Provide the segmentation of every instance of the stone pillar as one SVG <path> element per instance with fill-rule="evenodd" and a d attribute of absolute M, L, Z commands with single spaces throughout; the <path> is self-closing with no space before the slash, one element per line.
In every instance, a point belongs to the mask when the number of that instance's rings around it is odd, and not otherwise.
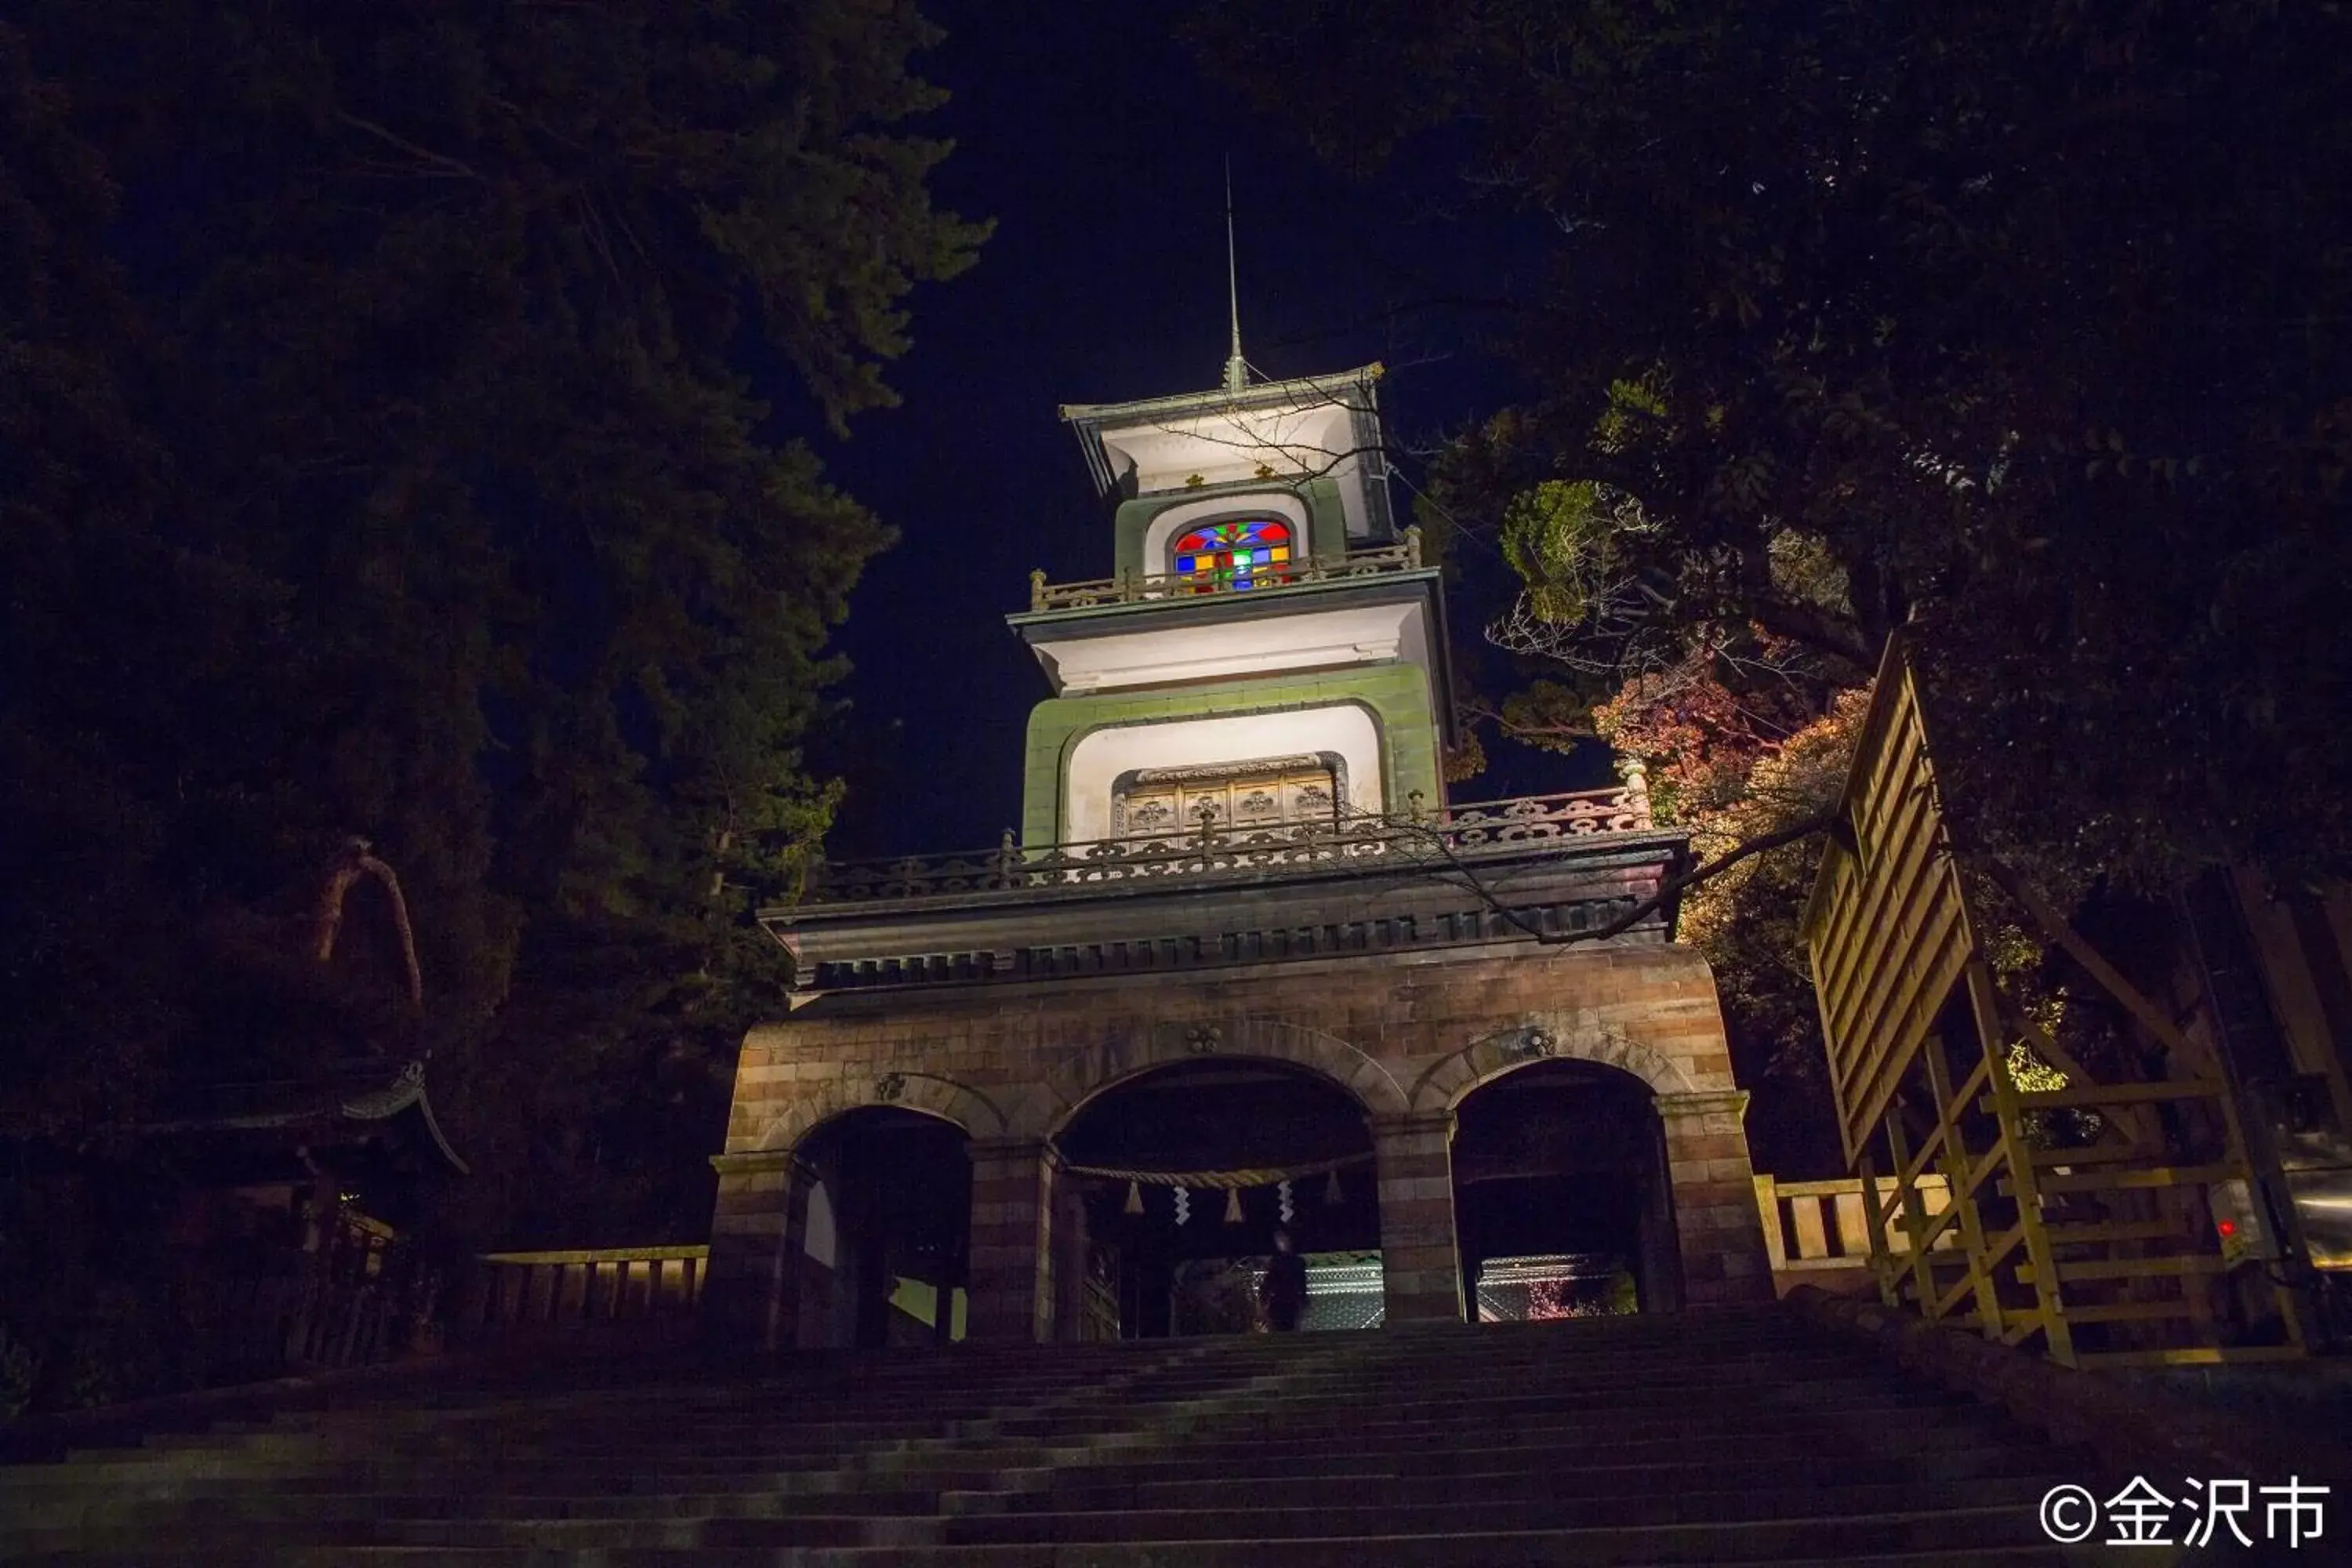
<path fill-rule="evenodd" d="M 1772 1300 L 1773 1287 L 1757 1203 L 1743 1118 L 1748 1097 L 1743 1090 L 1658 1096 L 1682 1267 L 1684 1304 L 1688 1308 Z"/>
<path fill-rule="evenodd" d="M 1047 1342 L 1053 1338 L 1055 1298 L 1053 1239 L 1054 1194 L 1058 1158 L 1049 1144 L 1037 1139 L 972 1139 L 967 1147 L 974 1168 L 969 1245 L 968 1341 L 984 1342 Z"/>
<path fill-rule="evenodd" d="M 795 1345 L 801 1280 L 796 1258 L 809 1186 L 807 1173 L 789 1150 L 714 1155 L 711 1162 L 719 1175 L 700 1311 L 707 1341 L 730 1349 L 772 1351 Z"/>
<path fill-rule="evenodd" d="M 1054 1195 L 1055 1215 L 1050 1239 L 1055 1306 L 1053 1325 L 1055 1336 L 1061 1342 L 1078 1342 L 1085 1324 L 1089 1255 L 1089 1220 L 1082 1181 L 1059 1183 Z"/>
<path fill-rule="evenodd" d="M 1454 1114 L 1449 1110 L 1378 1115 L 1372 1118 L 1388 1322 L 1462 1321 L 1464 1311 L 1451 1164 Z"/>

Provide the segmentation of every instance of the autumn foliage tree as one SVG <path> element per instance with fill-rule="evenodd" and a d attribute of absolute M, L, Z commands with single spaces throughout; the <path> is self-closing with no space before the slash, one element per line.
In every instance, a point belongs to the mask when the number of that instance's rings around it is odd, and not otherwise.
<path fill-rule="evenodd" d="M 2331 195 L 2352 184 L 2352 21 L 2343 6 L 2223 0 L 1887 6 L 1802 0 L 1228 0 L 1204 6 L 1198 34 L 1222 68 L 1341 163 L 1371 173 L 1411 138 L 1455 152 L 1455 202 L 1483 202 L 1549 237 L 1549 269 L 1496 306 L 1496 341 L 1526 366 L 1529 393 L 1456 446 L 1446 475 L 1451 511 L 1496 538 L 1519 530 L 1528 622 L 1556 648 L 1633 654 L 1626 679 L 1759 629 L 1865 677 L 1888 631 L 1907 625 L 1931 673 L 1958 808 L 1980 841 L 2158 885 L 2214 858 L 2260 860 L 2292 875 L 2342 863 L 2352 847 L 2347 731 L 2331 717 L 2352 679 L 2352 640 L 2336 606 L 2352 548 L 2352 213 Z"/>
<path fill-rule="evenodd" d="M 1202 6 L 1194 32 L 1217 66 L 1338 163 L 1375 177 L 1412 142 L 1462 176 L 1440 199 L 1516 219 L 1550 251 L 1549 268 L 1491 307 L 1496 343 L 1525 367 L 1528 392 L 1451 447 L 1431 489 L 1435 508 L 1505 552 L 1522 591 L 1489 625 L 1536 682 L 1490 710 L 1506 734 L 1664 747 L 1682 812 L 1738 830 L 1767 758 L 1795 774 L 1898 626 L 1922 661 L 1948 807 L 1963 839 L 2084 886 L 2160 893 L 2213 862 L 2255 863 L 2291 881 L 2352 863 L 2352 736 L 2337 716 L 2352 680 L 2352 626 L 2339 609 L 2352 550 L 2352 11 L 2263 0 L 1969 1 L 1927 8 L 1797 0 L 1221 0 Z M 1801 1026 L 1727 957 L 1727 1006 L 1753 1007 L 1767 1035 Z M 1801 702 L 1784 712 L 1768 647 L 1802 656 Z M 1695 902 L 1693 931 L 1717 943 L 1743 939 L 1709 911 Z"/>

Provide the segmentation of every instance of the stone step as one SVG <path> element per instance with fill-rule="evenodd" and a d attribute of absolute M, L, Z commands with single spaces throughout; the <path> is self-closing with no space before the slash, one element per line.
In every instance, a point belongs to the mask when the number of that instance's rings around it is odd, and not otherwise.
<path fill-rule="evenodd" d="M 238 1418 L 43 1466 L 0 1470 L 0 1558 L 73 1563 L 580 1564 L 919 1564 L 1051 1568 L 1591 1564 L 1612 1568 L 1791 1563 L 1951 1568 L 2064 1562 L 2042 1537 L 2032 1507 L 2049 1485 L 2097 1474 L 2084 1454 L 2027 1435 L 1998 1411 L 1940 1391 L 1772 1309 L 1672 1320 L 1405 1328 L 1362 1335 L 1281 1336 L 1108 1347 L 982 1349 L 662 1364 L 498 1387 L 384 1395 L 264 1419 Z"/>
<path fill-rule="evenodd" d="M 1817 1348 L 1795 1352 L 1700 1362 L 1681 1358 L 1649 1366 L 1595 1357 L 1591 1366 L 1546 1365 L 1432 1367 L 1405 1363 L 1391 1366 L 1333 1365 L 1306 1360 L 1127 1379 L 1049 1382 L 1007 1389 L 806 1390 L 747 1391 L 726 1401 L 699 1401 L 683 1407 L 701 1419 L 722 1420 L 756 1417 L 778 1409 L 802 1409 L 851 1403 L 863 1409 L 885 1412 L 984 1407 L 1040 1398 L 1107 1397 L 1119 1390 L 1181 1398 L 1188 1390 L 1214 1388 L 1272 1374 L 1305 1389 L 1354 1387 L 1409 1377 L 1417 1385 L 1471 1393 L 1522 1387 L 1532 1377 L 1559 1386 L 1700 1388 L 1729 1383 L 1754 1384 L 1823 1369 L 1854 1367 L 1853 1354 Z M 509 1407 L 501 1416 L 488 1412 L 484 1417 L 555 1425 L 591 1411 L 618 1419 L 648 1419 L 678 1406 L 646 1401 L 552 1408 Z M 433 1412 L 390 1419 L 419 1425 L 458 1418 L 449 1413 Z"/>
<path fill-rule="evenodd" d="M 1847 1448 L 1864 1434 L 1883 1452 L 1900 1452 L 1921 1444 L 2012 1440 L 2016 1429 L 1998 1413 L 1959 1399 L 1917 1404 L 1890 1402 L 1790 1410 L 1750 1408 L 1733 1420 L 1699 1410 L 1644 1422 L 1595 1422 L 1572 1416 L 1528 1419 L 1507 1426 L 1294 1428 L 1279 1425 L 1279 1412 L 1243 1411 L 1160 1432 L 1094 1434 L 1082 1443 L 1007 1436 L 896 1445 L 864 1450 L 762 1445 L 719 1452 L 587 1451 L 559 1455 L 527 1449 L 436 1456 L 344 1455 L 309 1460 L 193 1453 L 164 1460 L 144 1453 L 14 1469 L 0 1476 L 0 1495 L 193 1483 L 279 1485 L 300 1476 L 340 1480 L 349 1489 L 415 1486 L 467 1489 L 489 1470 L 525 1486 L 554 1479 L 604 1486 L 638 1479 L 693 1491 L 764 1483 L 852 1463 L 872 1474 L 908 1477 L 928 1471 L 1015 1468 L 1095 1450 L 1105 1466 L 1184 1464 L 1212 1472 L 1325 1463 L 1336 1452 L 1359 1464 L 1382 1458 L 1425 1467 L 1473 1453 L 1583 1464 L 1597 1453 L 1632 1457 L 1684 1450 L 1699 1442 L 1712 1454 L 1735 1460 L 1768 1445 L 1828 1438 Z M 1938 1416 L 1932 1426 L 1915 1426 L 1922 1411 Z"/>
<path fill-rule="evenodd" d="M 1570 1401 L 1536 1396 L 1504 1405 L 1418 1406 L 1418 1415 L 1390 1415 L 1387 1408 L 1310 1404 L 1243 1393 L 1231 1406 L 1202 1400 L 1206 1409 L 1139 1405 L 1126 1411 L 1010 1415 L 901 1427 L 848 1424 L 794 1428 L 784 1422 L 741 1434 L 678 1434 L 631 1442 L 628 1434 L 488 1434 L 454 1448 L 468 1457 L 520 1449 L 592 1463 L 622 1454 L 654 1460 L 773 1460 L 919 1444 L 977 1444 L 981 1441 L 1076 1441 L 1142 1427 L 1170 1434 L 1256 1434 L 1260 1436 L 1437 1439 L 1482 1429 L 1574 1429 L 1601 1423 L 1626 1434 L 1681 1432 L 1696 1425 L 1724 1425 L 1750 1432 L 1774 1432 L 1802 1417 L 1871 1417 L 1906 1411 L 1968 1411 L 1972 1403 L 1958 1396 L 1903 1396 L 1871 1382 L 1790 1391 L 1720 1415 L 1684 1405 L 1650 1408 L 1608 1401 Z M 430 1461 L 447 1451 L 362 1443 L 369 1453 Z M 325 1449 L 288 1443 L 281 1458 L 332 1458 Z M 270 1450 L 246 1450 L 256 1458 L 270 1458 Z"/>
<path fill-rule="evenodd" d="M 1407 1373 L 1427 1386 L 1470 1389 L 1508 1387 L 1536 1374 L 1563 1383 L 1589 1380 L 1597 1386 L 1643 1385 L 1702 1386 L 1729 1379 L 1752 1382 L 1796 1373 L 1803 1367 L 1853 1363 L 1851 1352 L 1811 1341 L 1791 1350 L 1718 1358 L 1661 1354 L 1653 1365 L 1633 1357 L 1587 1353 L 1570 1365 L 1558 1358 L 1518 1363 L 1471 1361 L 1454 1366 L 1394 1359 L 1325 1365 L 1309 1359 L 1255 1358 L 1259 1364 L 1181 1368 L 1138 1377 L 1122 1385 L 1177 1394 L 1190 1387 L 1211 1388 L 1274 1369 L 1308 1385 L 1360 1384 Z M 1093 1385 L 1071 1373 L 986 1387 L 938 1379 L 887 1388 L 859 1385 L 745 1387 L 723 1398 L 699 1399 L 684 1407 L 707 1420 L 761 1415 L 770 1410 L 853 1400 L 862 1408 L 887 1411 L 981 1407 L 1045 1397 L 1086 1395 Z M 653 1417 L 677 1407 L 667 1402 L 599 1397 L 596 1401 L 482 1407 L 516 1421 L 564 1422 L 590 1408 L 601 1408 L 618 1417 Z M 467 1413 L 437 1409 L 390 1412 L 383 1418 L 397 1423 L 429 1424 Z"/>
<path fill-rule="evenodd" d="M 1378 1457 L 1349 1448 L 1336 1453 L 1330 1445 L 1297 1445 L 1285 1451 L 1259 1451 L 1242 1456 L 1195 1446 L 1149 1455 L 1118 1456 L 1089 1466 L 1083 1472 L 1090 1480 L 1113 1485 L 1184 1479 L 1206 1479 L 1243 1473 L 1267 1478 L 1310 1474 L 1375 1460 L 1386 1466 L 1409 1466 L 1415 1474 L 1436 1477 L 1524 1470 L 1545 1470 L 1600 1461 L 1616 1465 L 1692 1464 L 1737 1465 L 1764 1452 L 1789 1452 L 1788 1445 L 1768 1449 L 1743 1436 L 1701 1436 L 1626 1443 L 1601 1436 L 1586 1445 L 1487 1443 L 1455 1448 L 1398 1449 Z M 1983 1420 L 1963 1426 L 1948 1424 L 1891 1431 L 1868 1440 L 1867 1452 L 1904 1456 L 1995 1451 L 2017 1446 L 2020 1435 L 2005 1422 Z M 1844 1435 L 1828 1451 L 1843 1453 L 1864 1450 L 1864 1442 Z"/>
<path fill-rule="evenodd" d="M 1013 1508 L 1066 1510 L 1299 1506 L 1364 1508 L 1464 1500 L 1501 1502 L 1576 1497 L 1661 1495 L 1709 1489 L 1759 1490 L 1851 1484 L 1915 1483 L 1944 1489 L 1984 1479 L 2031 1477 L 2055 1482 L 2094 1474 L 2095 1461 L 2088 1456 L 2041 1446 L 1944 1449 L 1906 1458 L 1882 1457 L 1752 1458 L 1737 1465 L 1682 1462 L 1558 1467 L 1538 1458 L 1517 1469 L 1430 1476 L 1401 1462 L 1375 1468 L 1349 1454 L 1290 1476 L 1244 1475 L 1105 1484 L 1090 1469 L 1066 1472 L 1049 1489 L 1013 1499 Z"/>
<path fill-rule="evenodd" d="M 937 1515 L 947 1488 L 929 1487 L 916 1489 L 843 1489 L 791 1493 L 761 1489 L 690 1493 L 663 1490 L 634 1493 L 583 1489 L 563 1492 L 258 1490 L 161 1498 L 104 1497 L 52 1500 L 16 1512 L 0 1530 L 0 1543 L 65 1530 L 129 1531 L 163 1524 L 248 1531 L 370 1521 L 667 1520 L 728 1517 L 759 1519 L 822 1514 L 868 1516 Z M 995 1479 L 992 1472 L 967 1475 L 967 1490 L 984 1488 Z"/>
<path fill-rule="evenodd" d="M 1423 1424 L 1389 1427 L 1371 1421 L 1354 1427 L 1265 1426 L 1209 1422 L 1160 1435 L 1164 1442 L 1188 1438 L 1191 1450 L 1243 1458 L 1289 1453 L 1420 1453 L 1472 1443 L 1486 1447 L 1522 1447 L 1572 1451 L 1617 1447 L 1630 1447 L 1708 1436 L 1764 1443 L 1823 1436 L 1860 1436 L 1916 1414 L 1920 1407 L 1894 1398 L 1808 1409 L 1751 1409 L 1732 1415 L 1696 1410 L 1618 1420 L 1593 1420 L 1580 1415 L 1532 1418 L 1514 1423 Z M 1990 1413 L 1968 1405 L 1929 1411 L 1959 1426 L 1995 1419 Z"/>
<path fill-rule="evenodd" d="M 485 1548 L 370 1546 L 359 1542 L 176 1543 L 167 1549 L 45 1553 L 31 1562 L 84 1567 L 100 1561 L 125 1568 L 337 1568 L 356 1563 L 447 1564 L 454 1568 L 539 1568 L 576 1556 L 580 1568 L 1746 1568 L 1769 1563 L 1836 1564 L 1840 1568 L 2008 1568 L 2094 1561 L 2050 1546 L 2029 1508 L 1979 1507 L 1833 1519 L 1405 1535 L 1368 1533 L 1274 1541 L 1239 1537 L 1087 1543 L 1034 1542 L 924 1545 L 904 1541 L 835 1547 L 698 1542 L 677 1546 L 519 1544 Z"/>
<path fill-rule="evenodd" d="M 1437 1412 L 1404 1417 L 1266 1397 L 1259 1405 L 1192 1411 L 1151 1408 L 1084 1415 L 1055 1415 L 933 1425 L 929 1429 L 804 1428 L 782 1423 L 754 1436 L 729 1440 L 688 1431 L 658 1443 L 587 1430 L 564 1438 L 494 1432 L 473 1434 L 432 1449 L 372 1442 L 362 1433 L 334 1443 L 299 1433 L 225 1446 L 189 1442 L 152 1448 L 93 1452 L 44 1470 L 58 1481 L 76 1474 L 119 1475 L 140 1468 L 224 1470 L 241 1462 L 261 1471 L 317 1465 L 473 1466 L 510 1456 L 591 1467 L 617 1463 L 679 1468 L 790 1468 L 856 1452 L 884 1452 L 908 1447 L 1079 1444 L 1143 1426 L 1164 1438 L 1195 1436 L 1222 1444 L 1298 1445 L 1343 1440 L 1360 1450 L 1448 1442 L 1492 1430 L 1511 1432 L 1521 1442 L 1549 1436 L 1574 1442 L 1600 1427 L 1615 1440 L 1637 1442 L 1706 1429 L 1759 1437 L 1785 1435 L 1822 1420 L 1874 1423 L 1904 1415 L 1948 1411 L 1966 1419 L 1979 1408 L 1960 1396 L 1904 1394 L 1873 1379 L 1774 1390 L 1729 1409 L 1648 1409 L 1556 1395 L 1528 1395 L 1516 1402 Z M 0 1481 L 34 1480 L 45 1472 L 18 1468 Z"/>
<path fill-rule="evenodd" d="M 1484 1500 L 1408 1503 L 1395 1500 L 1368 1508 L 1297 1505 L 1213 1507 L 1192 1510 L 1028 1511 L 968 1514 L 953 1520 L 947 1535 L 953 1543 L 1046 1540 L 1068 1542 L 1172 1541 L 1245 1535 L 1264 1540 L 1318 1538 L 1367 1530 L 1395 1535 L 1573 1529 L 1616 1529 L 1676 1525 L 1739 1526 L 1795 1520 L 1832 1520 L 1893 1512 L 1919 1506 L 1923 1489 L 1904 1481 L 1814 1487 L 1794 1491 L 1712 1489 L 1631 1495 L 1559 1496 L 1506 1501 Z M 1978 1479 L 1966 1488 L 1970 1507 L 2030 1507 L 2053 1484 L 2042 1477 Z"/>
<path fill-rule="evenodd" d="M 2047 1451 L 1987 1449 L 1933 1457 L 1913 1468 L 1894 1460 L 1792 1460 L 1733 1467 L 1682 1464 L 1529 1469 L 1448 1477 L 1421 1477 L 1399 1466 L 1381 1472 L 1234 1478 L 1118 1485 L 1085 1484 L 1085 1471 L 1064 1477 L 1049 1492 L 1009 1498 L 989 1489 L 1007 1483 L 1003 1473 L 977 1471 L 942 1478 L 919 1489 L 842 1486 L 824 1491 L 622 1491 L 578 1487 L 541 1491 L 331 1491 L 307 1488 L 157 1496 L 116 1491 L 91 1498 L 60 1498 L 15 1512 L 0 1541 L 26 1530 L 141 1526 L 181 1520 L 258 1526 L 312 1520 L 767 1517 L 810 1513 L 903 1514 L 936 1512 L 960 1494 L 1031 1512 L 1314 1508 L 1376 1510 L 1387 1506 L 1543 1504 L 1574 1500 L 1780 1491 L 1840 1486 L 1971 1483 L 2033 1477 L 2039 1489 L 2092 1473 L 2087 1459 Z"/>
<path fill-rule="evenodd" d="M 1638 1390 L 1597 1392 L 1581 1389 L 1531 1389 L 1524 1385 L 1512 1392 L 1464 1399 L 1429 1398 L 1417 1389 L 1409 1397 L 1381 1398 L 1359 1388 L 1351 1396 L 1303 1395 L 1286 1387 L 1271 1391 L 1260 1409 L 1265 1421 L 1279 1419 L 1294 1423 L 1321 1421 L 1358 1429 L 1369 1421 L 1390 1426 L 1458 1426 L 1539 1416 L 1608 1415 L 1632 1420 L 1682 1416 L 1691 1413 L 1690 1391 L 1676 1390 L 1670 1398 Z M 1712 1390 L 1724 1404 L 1738 1403 L 1750 1407 L 1813 1408 L 1837 1405 L 1864 1406 L 1899 1400 L 1917 1405 L 1958 1399 L 1957 1395 L 1905 1390 L 1891 1380 L 1872 1375 L 1839 1376 Z M 1100 1415 L 1050 1413 L 1006 1415 L 996 1422 L 1001 1431 L 1019 1425 L 1059 1421 L 1071 1425 L 1110 1417 L 1108 1410 Z M 1168 1407 L 1140 1405 L 1116 1407 L 1118 1414 Z"/>
<path fill-rule="evenodd" d="M 1918 1509 L 1919 1489 L 1900 1482 L 1776 1492 L 1712 1490 L 1655 1497 L 1622 1496 L 1507 1503 L 1458 1502 L 1355 1510 L 1297 1507 L 967 1514 L 950 1517 L 873 1512 L 646 1516 L 582 1512 L 558 1517 L 446 1517 L 373 1514 L 279 1521 L 266 1526 L 278 1539 L 312 1544 L 476 1548 L 522 1545 L 550 1550 L 725 1548 L 1220 1541 L 1313 1541 L 1360 1531 L 1395 1536 L 1573 1531 L 1588 1532 L 1684 1529 L 1761 1531 L 1804 1521 L 1825 1525 Z M 112 1519 L 74 1531 L 33 1529 L 12 1543 L 37 1550 L 67 1547 L 134 1549 L 152 1538 L 151 1527 Z M 2005 1507 L 2026 1513 L 2047 1488 L 2039 1479 L 1992 1479 L 1970 1483 L 1966 1513 Z M 256 1533 L 253 1521 L 187 1517 L 171 1531 L 176 1545 L 234 1548 Z"/>
<path fill-rule="evenodd" d="M 1055 1363 L 1029 1352 L 988 1375 L 973 1376 L 960 1363 L 961 1352 L 940 1352 L 863 1376 L 815 1371 L 773 1377 L 737 1377 L 728 1390 L 698 1392 L 690 1408 L 713 1414 L 735 1404 L 761 1405 L 778 1398 L 837 1398 L 862 1392 L 870 1402 L 894 1394 L 913 1401 L 965 1397 L 988 1402 L 1051 1393 L 1106 1375 L 1181 1380 L 1199 1368 L 1212 1380 L 1270 1363 L 1297 1365 L 1318 1349 L 1312 1340 L 1259 1336 L 1225 1342 L 1250 1349 L 1210 1357 L 1120 1351 L 1097 1368 Z M 396 1418 L 433 1419 L 474 1409 L 541 1409 L 555 1415 L 598 1405 L 627 1410 L 651 1390 L 651 1385 L 551 1393 L 450 1394 L 393 1404 L 376 1402 Z M 1709 1361 L 1705 1344 L 1695 1339 L 1647 1352 L 1636 1346 L 1540 1348 L 1529 1363 L 1564 1373 L 1580 1360 L 1654 1375 Z M 1321 1350 L 1315 1359 L 1349 1361 L 1351 1375 L 1377 1375 L 1387 1366 L 1412 1363 L 1424 1377 L 1436 1378 L 1447 1369 L 1449 1358 L 1387 1350 L 1376 1357 L 1351 1350 Z M 1465 1340 L 1462 1360 L 1489 1374 L 1517 1375 L 1515 1362 Z M 1787 1345 L 1821 1353 L 1839 1353 L 1814 1331 L 1784 1335 Z M 1730 1342 L 1739 1359 L 1753 1360 L 1777 1352 L 1749 1338 Z M 344 1413 L 364 1406 L 343 1405 Z"/>

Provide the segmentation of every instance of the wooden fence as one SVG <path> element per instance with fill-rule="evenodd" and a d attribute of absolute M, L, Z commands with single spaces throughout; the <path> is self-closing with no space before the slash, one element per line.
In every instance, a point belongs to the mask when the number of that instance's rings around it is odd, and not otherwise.
<path fill-rule="evenodd" d="M 634 1345 L 677 1342 L 692 1336 L 707 1270 L 707 1244 L 603 1249 L 509 1252 L 478 1256 L 460 1293 L 448 1326 L 451 1345 L 468 1348 L 540 1339 L 608 1339 Z"/>
<path fill-rule="evenodd" d="M 1862 1181 L 1858 1177 L 1782 1184 L 1768 1173 L 1754 1176 L 1758 1205 L 1777 1292 L 1783 1294 L 1796 1284 L 1810 1283 L 1838 1291 L 1880 1288 L 1871 1255 L 1871 1229 Z M 1888 1216 L 1891 1252 L 1900 1256 L 1909 1250 L 1895 1179 L 1883 1176 L 1876 1181 L 1880 1212 Z M 1948 1208 L 1948 1191 L 1940 1176 L 1923 1176 L 1916 1188 L 1924 1216 L 1930 1219 Z M 1945 1233 L 1931 1245 L 1949 1248 L 1955 1239 Z"/>

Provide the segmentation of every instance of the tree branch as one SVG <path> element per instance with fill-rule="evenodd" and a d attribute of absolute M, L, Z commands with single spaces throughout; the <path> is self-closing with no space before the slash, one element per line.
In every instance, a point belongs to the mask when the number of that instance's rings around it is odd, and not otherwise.
<path fill-rule="evenodd" d="M 1766 631 L 1822 652 L 1832 654 L 1865 670 L 1874 668 L 1874 656 L 1859 626 L 1812 607 L 1770 595 L 1752 595 L 1746 607 L 1753 620 Z"/>
<path fill-rule="evenodd" d="M 343 111 L 338 111 L 337 118 L 341 123 L 371 135 L 428 164 L 455 174 L 479 182 L 484 178 L 478 171 L 461 160 L 434 151 L 404 138 L 383 125 Z"/>

